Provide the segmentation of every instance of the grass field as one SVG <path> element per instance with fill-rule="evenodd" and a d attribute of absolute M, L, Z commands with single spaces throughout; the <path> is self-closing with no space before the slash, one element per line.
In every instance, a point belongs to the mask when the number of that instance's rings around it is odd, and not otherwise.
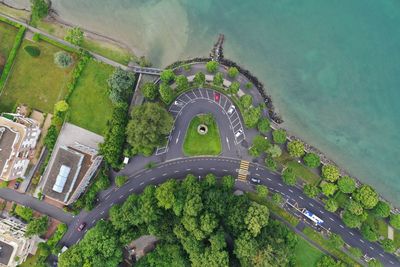
<path fill-rule="evenodd" d="M 103 134 L 107 121 L 111 116 L 113 108 L 112 104 L 107 94 L 107 80 L 112 73 L 114 69 L 113 67 L 94 60 L 89 60 L 79 79 L 76 87 L 69 101 L 70 105 L 69 120 L 72 123 L 101 135 Z"/>
<path fill-rule="evenodd" d="M 186 156 L 207 155 L 217 155 L 221 153 L 221 143 L 219 131 L 218 126 L 213 118 L 208 125 L 208 132 L 204 135 L 202 135 L 197 132 L 197 128 L 202 122 L 201 117 L 197 116 L 192 119 L 187 130 L 183 146 L 183 151 Z"/>
<path fill-rule="evenodd" d="M 317 261 L 325 254 L 321 251 L 309 243 L 300 236 L 299 236 L 297 245 L 295 251 L 296 266 L 301 267 L 309 267 L 316 266 Z"/>
<path fill-rule="evenodd" d="M 134 58 L 129 51 L 116 45 L 110 43 L 97 41 L 88 39 L 85 39 L 82 45 L 82 47 L 88 49 L 86 50 L 92 51 L 110 59 L 120 63 L 123 64 L 127 65 L 131 60 L 134 60 Z"/>
<path fill-rule="evenodd" d="M 60 49 L 48 43 L 43 41 L 36 43 L 26 40 L 24 40 L 17 54 L 14 65 L 0 99 L 0 111 L 11 111 L 16 105 L 21 103 L 26 104 L 31 107 L 47 113 L 51 113 L 55 103 L 63 98 L 67 91 L 66 85 L 69 81 L 73 68 L 75 64 L 65 69 L 60 68 L 54 64 L 54 53 L 60 51 Z M 41 51 L 40 57 L 32 57 L 23 49 L 27 45 L 31 45 L 38 46 Z"/>
<path fill-rule="evenodd" d="M 15 27 L 3 22 L 0 22 L 0 75 L 7 60 L 9 53 L 13 47 L 15 38 L 18 31 L 19 30 Z"/>

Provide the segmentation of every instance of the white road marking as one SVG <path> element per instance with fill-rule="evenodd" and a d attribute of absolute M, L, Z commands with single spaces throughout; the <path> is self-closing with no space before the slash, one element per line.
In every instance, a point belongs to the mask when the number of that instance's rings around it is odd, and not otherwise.
<path fill-rule="evenodd" d="M 370 246 L 369 248 L 372 250 L 374 250 L 374 248 Z"/>
<path fill-rule="evenodd" d="M 283 185 L 280 183 L 277 184 L 282 187 Z"/>
<path fill-rule="evenodd" d="M 384 257 L 384 255 L 380 253 L 378 254 L 382 257 Z"/>
<path fill-rule="evenodd" d="M 91 221 L 93 222 L 90 222 L 93 224 L 96 220 L 95 219 Z"/>
<path fill-rule="evenodd" d="M 120 195 L 119 199 L 121 199 L 125 196 L 122 195 Z"/>
<path fill-rule="evenodd" d="M 104 199 L 106 200 L 111 196 L 109 195 Z"/>
<path fill-rule="evenodd" d="M 349 232 L 353 237 L 354 235 L 354 233 L 350 232 Z"/>
<path fill-rule="evenodd" d="M 198 170 L 203 170 L 203 168 L 198 168 Z"/>
<path fill-rule="evenodd" d="M 323 214 L 325 213 L 321 210 L 320 213 Z"/>
<path fill-rule="evenodd" d="M 229 171 L 225 169 L 222 171 L 227 172 Z"/>
<path fill-rule="evenodd" d="M 168 173 L 163 173 L 162 176 L 166 176 L 167 174 Z"/>
<path fill-rule="evenodd" d="M 267 180 L 272 181 L 270 178 L 267 178 Z"/>
<path fill-rule="evenodd" d="M 228 150 L 230 150 L 230 146 L 228 137 L 226 137 L 226 141 L 228 146 Z"/>
<path fill-rule="evenodd" d="M 106 212 L 104 210 L 100 213 L 102 215 Z"/>
<path fill-rule="evenodd" d="M 141 182 L 140 185 L 143 185 L 144 183 L 145 182 Z"/>
<path fill-rule="evenodd" d="M 181 131 L 180 132 L 179 130 L 178 135 L 176 139 L 176 145 L 179 141 L 179 139 Z"/>
<path fill-rule="evenodd" d="M 342 225 L 338 225 L 343 229 L 344 229 L 344 226 Z"/>
<path fill-rule="evenodd" d="M 332 221 L 333 221 L 335 220 L 330 217 L 328 218 Z"/>
<path fill-rule="evenodd" d="M 293 190 L 289 189 L 289 192 L 293 193 Z"/>
<path fill-rule="evenodd" d="M 128 191 L 131 192 L 135 189 L 133 188 L 132 188 Z"/>
<path fill-rule="evenodd" d="M 361 238 L 360 241 L 360 242 L 365 243 Z"/>
<path fill-rule="evenodd" d="M 176 170 L 175 172 L 174 170 L 174 173 L 178 173 L 180 172 Z"/>
<path fill-rule="evenodd" d="M 313 207 L 315 206 L 311 203 L 308 204 L 312 207 Z"/>
<path fill-rule="evenodd" d="M 152 177 L 151 180 L 155 180 L 155 177 Z"/>
<path fill-rule="evenodd" d="M 394 262 L 390 261 L 389 261 L 393 266 Z"/>
<path fill-rule="evenodd" d="M 304 200 L 304 198 L 300 196 L 298 197 L 303 200 Z"/>
<path fill-rule="evenodd" d="M 215 170 L 215 168 L 210 168 L 211 170 Z"/>
<path fill-rule="evenodd" d="M 187 171 L 191 171 L 191 169 L 186 169 Z"/>

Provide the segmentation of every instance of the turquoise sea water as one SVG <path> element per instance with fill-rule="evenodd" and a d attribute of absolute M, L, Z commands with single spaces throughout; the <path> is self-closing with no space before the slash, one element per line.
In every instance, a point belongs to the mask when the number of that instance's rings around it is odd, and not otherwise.
<path fill-rule="evenodd" d="M 249 69 L 263 81 L 285 121 L 285 125 L 293 133 L 319 148 L 353 175 L 377 188 L 380 193 L 400 206 L 400 18 L 400 2 L 396 0 L 351 0 L 322 1 L 316 0 L 299 1 L 295 0 L 253 0 L 249 1 L 233 0 L 172 1 L 150 0 L 71 0 L 67 1 L 53 0 L 53 6 L 64 19 L 124 41 L 149 56 L 153 64 L 161 66 L 180 58 L 207 55 L 219 32 L 226 34 L 225 55 Z"/>

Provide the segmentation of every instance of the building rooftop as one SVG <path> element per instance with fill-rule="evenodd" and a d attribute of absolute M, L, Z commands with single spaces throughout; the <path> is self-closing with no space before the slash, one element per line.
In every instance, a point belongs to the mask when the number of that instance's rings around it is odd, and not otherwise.
<path fill-rule="evenodd" d="M 4 169 L 6 164 L 9 160 L 10 159 L 14 144 L 17 140 L 18 133 L 8 128 L 9 127 L 0 126 L 0 170 Z"/>
<path fill-rule="evenodd" d="M 10 259 L 12 255 L 14 250 L 13 246 L 10 245 L 4 242 L 0 241 L 0 265 L 2 264 L 8 266 L 10 261 Z"/>

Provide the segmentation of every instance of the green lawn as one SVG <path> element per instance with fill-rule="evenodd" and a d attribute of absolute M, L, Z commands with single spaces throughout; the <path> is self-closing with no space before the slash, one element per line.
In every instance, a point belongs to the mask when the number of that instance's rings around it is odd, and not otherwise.
<path fill-rule="evenodd" d="M 325 254 L 321 251 L 309 243 L 304 239 L 300 236 L 299 236 L 297 245 L 295 251 L 296 266 L 301 267 L 309 267 L 316 266 L 317 261 Z"/>
<path fill-rule="evenodd" d="M 183 146 L 183 151 L 186 156 L 209 155 L 219 155 L 222 149 L 218 126 L 213 117 L 211 121 L 208 125 L 208 131 L 206 135 L 202 135 L 197 132 L 197 128 L 200 123 L 201 125 L 201 119 L 198 115 L 192 119 L 187 130 Z M 199 116 L 205 116 L 204 114 Z"/>
<path fill-rule="evenodd" d="M 24 40 L 17 54 L 14 65 L 0 99 L 0 111 L 11 111 L 17 105 L 21 103 L 26 104 L 31 107 L 47 113 L 51 113 L 55 103 L 63 98 L 67 91 L 66 85 L 68 84 L 73 68 L 75 64 L 65 69 L 60 68 L 54 64 L 53 54 L 61 50 L 61 49 L 43 41 L 36 43 L 26 40 Z M 40 57 L 32 57 L 23 49 L 27 45 L 31 45 L 38 46 L 41 51 Z"/>
<path fill-rule="evenodd" d="M 7 60 L 9 53 L 11 50 L 13 46 L 16 35 L 18 31 L 19 30 L 15 27 L 3 22 L 0 22 L 0 75 Z"/>
<path fill-rule="evenodd" d="M 130 61 L 135 59 L 133 55 L 127 50 L 116 45 L 110 43 L 97 41 L 88 39 L 85 39 L 82 45 L 82 47 L 99 54 L 103 56 L 123 64 L 127 65 Z"/>
<path fill-rule="evenodd" d="M 81 127 L 102 135 L 108 120 L 111 117 L 113 106 L 107 94 L 107 80 L 112 73 L 114 69 L 113 67 L 94 60 L 89 60 L 79 79 L 76 87 L 69 101 L 70 105 L 69 118 L 70 122 Z"/>

